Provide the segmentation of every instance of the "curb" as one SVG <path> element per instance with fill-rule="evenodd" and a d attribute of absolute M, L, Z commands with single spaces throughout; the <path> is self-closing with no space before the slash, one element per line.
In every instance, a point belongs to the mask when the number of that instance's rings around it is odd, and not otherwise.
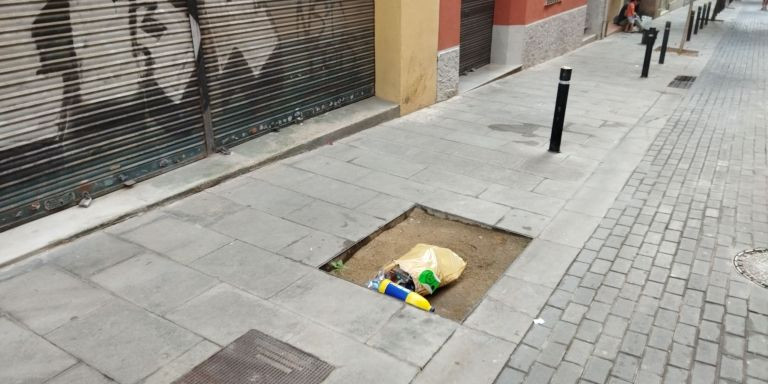
<path fill-rule="evenodd" d="M 280 160 L 312 150 L 396 118 L 400 116 L 399 105 L 373 97 L 341 108 L 309 120 L 302 124 L 287 127 L 231 148 L 232 155 L 215 154 L 206 158 L 141 182 L 132 188 L 119 190 L 96 199 L 90 208 L 84 209 L 76 206 L 0 233 L 0 268 L 4 267 L 56 246 L 60 245 L 171 202 L 196 193 Z"/>

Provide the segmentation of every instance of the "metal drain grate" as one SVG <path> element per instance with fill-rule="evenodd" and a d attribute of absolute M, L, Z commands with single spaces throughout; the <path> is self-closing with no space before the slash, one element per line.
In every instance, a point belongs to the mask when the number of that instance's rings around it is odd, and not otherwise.
<path fill-rule="evenodd" d="M 176 381 L 175 384 L 240 384 L 244 383 L 255 384 L 319 384 L 333 371 L 334 367 L 317 358 L 256 330 L 252 330 L 247 333 Z"/>
<path fill-rule="evenodd" d="M 669 83 L 668 87 L 686 89 L 690 88 L 693 83 L 696 79 L 696 76 L 685 76 L 681 75 L 676 77 L 673 81 Z"/>
<path fill-rule="evenodd" d="M 743 275 L 760 286 L 768 288 L 768 249 L 764 248 L 759 248 L 757 249 L 743 251 L 737 254 L 734 259 L 734 263 L 737 270 Z"/>

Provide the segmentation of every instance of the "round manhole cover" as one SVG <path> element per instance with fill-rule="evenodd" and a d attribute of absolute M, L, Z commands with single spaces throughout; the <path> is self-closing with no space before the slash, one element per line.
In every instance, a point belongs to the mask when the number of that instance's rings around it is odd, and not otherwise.
<path fill-rule="evenodd" d="M 734 263 L 737 270 L 743 275 L 760 286 L 768 288 L 768 249 L 764 248 L 758 248 L 756 249 L 743 251 L 737 254 L 734 259 Z"/>

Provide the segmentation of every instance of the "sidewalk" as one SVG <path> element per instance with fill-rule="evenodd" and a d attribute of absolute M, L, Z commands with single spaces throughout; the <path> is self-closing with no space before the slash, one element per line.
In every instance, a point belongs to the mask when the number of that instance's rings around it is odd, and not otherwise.
<path fill-rule="evenodd" d="M 609 376 L 627 381 L 665 377 L 668 382 L 684 382 L 688 372 L 737 381 L 765 379 L 767 293 L 725 269 L 725 257 L 742 248 L 765 242 L 766 138 L 757 109 L 765 108 L 765 78 L 756 58 L 765 52 L 768 16 L 755 11 L 759 4 L 743 2 L 719 16 L 726 23 L 710 23 L 686 48 L 700 50 L 698 58 L 668 54 L 666 64 L 652 66 L 649 79 L 639 79 L 643 53 L 639 34 L 619 34 L 432 107 L 250 173 L 0 270 L 0 383 L 170 383 L 249 330 L 255 328 L 336 366 L 327 383 L 478 383 L 543 382 L 562 379 L 604 382 Z M 323 273 L 316 267 L 416 204 L 533 237 L 533 241 L 462 325 L 418 310 Z M 561 65 L 574 67 L 562 154 L 546 152 L 558 74 Z M 676 75 L 701 76 L 690 91 L 666 86 Z M 673 20 L 672 42 L 678 41 L 685 10 L 678 10 L 657 21 Z M 654 343 L 672 338 L 675 343 L 670 351 Z M 634 263 L 621 257 L 637 250 Z M 740 351 L 745 362 L 729 357 Z M 546 324 L 532 325 L 539 316 Z"/>

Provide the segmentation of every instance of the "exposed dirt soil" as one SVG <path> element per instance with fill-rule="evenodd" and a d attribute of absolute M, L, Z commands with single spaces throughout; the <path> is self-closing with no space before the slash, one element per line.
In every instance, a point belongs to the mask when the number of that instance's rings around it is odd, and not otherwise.
<path fill-rule="evenodd" d="M 442 287 L 433 295 L 426 297 L 439 315 L 460 322 L 464 320 L 479 303 L 489 289 L 530 242 L 528 238 L 496 230 L 488 229 L 451 220 L 439 218 L 417 208 L 402 222 L 378 235 L 348 259 L 341 270 L 331 271 L 333 275 L 364 286 L 374 277 L 380 268 L 408 252 L 416 243 L 424 243 L 451 249 L 467 262 L 466 269 L 458 280 L 446 287 Z"/>

